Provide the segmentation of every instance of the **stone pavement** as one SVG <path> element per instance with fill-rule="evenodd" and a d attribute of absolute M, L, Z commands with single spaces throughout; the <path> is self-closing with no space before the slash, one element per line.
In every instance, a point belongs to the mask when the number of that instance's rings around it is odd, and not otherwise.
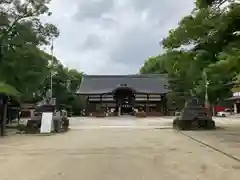
<path fill-rule="evenodd" d="M 1 180 L 10 180 L 14 179 L 21 180 L 118 180 L 167 180 L 171 179 L 178 180 L 238 180 L 240 176 L 240 164 L 234 160 L 192 141 L 188 138 L 171 129 L 165 127 L 170 127 L 171 123 L 171 119 L 167 118 L 160 118 L 136 119 L 129 117 L 111 119 L 97 118 L 84 118 L 73 118 L 71 121 L 71 130 L 67 133 L 49 136 L 21 135 L 12 136 L 0 139 L 0 170 Z M 208 131 L 192 134 L 207 140 L 216 138 Z"/>

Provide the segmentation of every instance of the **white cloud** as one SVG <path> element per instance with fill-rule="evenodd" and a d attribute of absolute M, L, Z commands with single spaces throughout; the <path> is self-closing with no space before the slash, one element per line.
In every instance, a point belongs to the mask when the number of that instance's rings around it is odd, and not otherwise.
<path fill-rule="evenodd" d="M 177 0 L 99 0 L 53 0 L 50 6 L 53 15 L 47 20 L 59 26 L 60 32 L 60 36 L 55 42 L 55 55 L 66 65 L 89 74 L 128 74 L 137 73 L 144 61 L 150 56 L 158 55 L 161 51 L 159 43 L 163 37 L 165 37 L 170 29 L 175 27 L 180 19 L 191 12 L 194 4 L 194 0 L 184 0 L 184 2 Z"/>

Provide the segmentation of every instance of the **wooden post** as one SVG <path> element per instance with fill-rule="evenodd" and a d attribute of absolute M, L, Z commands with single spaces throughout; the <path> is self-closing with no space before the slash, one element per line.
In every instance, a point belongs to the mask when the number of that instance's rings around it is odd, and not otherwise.
<path fill-rule="evenodd" d="M 132 94 L 131 99 L 131 105 L 134 112 L 135 106 L 135 96 L 136 95 Z"/>
<path fill-rule="evenodd" d="M 237 114 L 237 102 L 234 102 L 234 114 Z"/>
<path fill-rule="evenodd" d="M 146 109 L 146 115 L 150 114 L 149 113 L 149 109 L 148 105 L 149 101 L 149 95 L 147 94 Z"/>
<path fill-rule="evenodd" d="M 0 95 L 0 133 L 1 131 L 0 136 L 4 136 L 5 134 L 5 124 L 7 111 L 7 107 L 8 97 L 4 95 Z"/>
<path fill-rule="evenodd" d="M 0 136 L 4 136 L 4 111 L 5 105 L 3 105 L 3 102 L 1 102 L 0 107 L 0 134 L 1 132 Z"/>
<path fill-rule="evenodd" d="M 107 117 L 109 115 L 108 108 L 107 100 L 105 106 L 105 110 Z"/>
<path fill-rule="evenodd" d="M 19 106 L 17 113 L 18 113 L 17 119 L 17 123 L 19 126 L 20 122 L 20 108 Z"/>
<path fill-rule="evenodd" d="M 86 106 L 85 111 L 85 116 L 89 116 L 89 95 L 86 100 L 86 105 L 85 108 Z"/>
<path fill-rule="evenodd" d="M 167 99 L 164 94 L 161 98 L 162 98 L 163 102 L 163 109 L 164 113 L 163 111 L 165 117 L 167 114 Z"/>
<path fill-rule="evenodd" d="M 100 96 L 100 105 L 102 109 L 102 93 Z"/>
<path fill-rule="evenodd" d="M 102 93 L 100 96 L 100 112 L 97 113 L 100 113 L 101 117 L 103 112 L 101 111 L 103 110 L 102 103 Z"/>

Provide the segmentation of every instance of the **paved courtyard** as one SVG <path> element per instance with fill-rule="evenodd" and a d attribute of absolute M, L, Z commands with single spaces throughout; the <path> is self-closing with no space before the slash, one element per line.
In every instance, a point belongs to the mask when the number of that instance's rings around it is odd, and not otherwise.
<path fill-rule="evenodd" d="M 19 135 L 7 137 L 0 140 L 0 172 L 1 180 L 10 180 L 14 179 L 21 180 L 122 180 L 167 180 L 171 179 L 180 180 L 198 180 L 202 179 L 207 180 L 238 180 L 240 176 L 240 150 L 240 119 L 236 119 L 216 118 L 217 125 L 221 127 L 214 131 L 191 131 L 183 132 L 187 135 L 212 146 L 221 151 L 219 152 L 197 142 L 178 132 L 171 129 L 171 124 L 172 118 L 152 118 L 138 119 L 127 117 L 117 118 L 71 118 L 71 130 L 67 133 L 48 136 L 38 135 Z"/>

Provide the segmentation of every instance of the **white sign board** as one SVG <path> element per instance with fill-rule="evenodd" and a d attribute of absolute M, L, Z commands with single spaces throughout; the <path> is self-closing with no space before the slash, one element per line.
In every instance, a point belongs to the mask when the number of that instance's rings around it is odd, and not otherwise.
<path fill-rule="evenodd" d="M 41 126 L 40 133 L 50 133 L 52 129 L 53 121 L 53 114 L 52 112 L 44 113 L 46 112 L 42 113 Z"/>

